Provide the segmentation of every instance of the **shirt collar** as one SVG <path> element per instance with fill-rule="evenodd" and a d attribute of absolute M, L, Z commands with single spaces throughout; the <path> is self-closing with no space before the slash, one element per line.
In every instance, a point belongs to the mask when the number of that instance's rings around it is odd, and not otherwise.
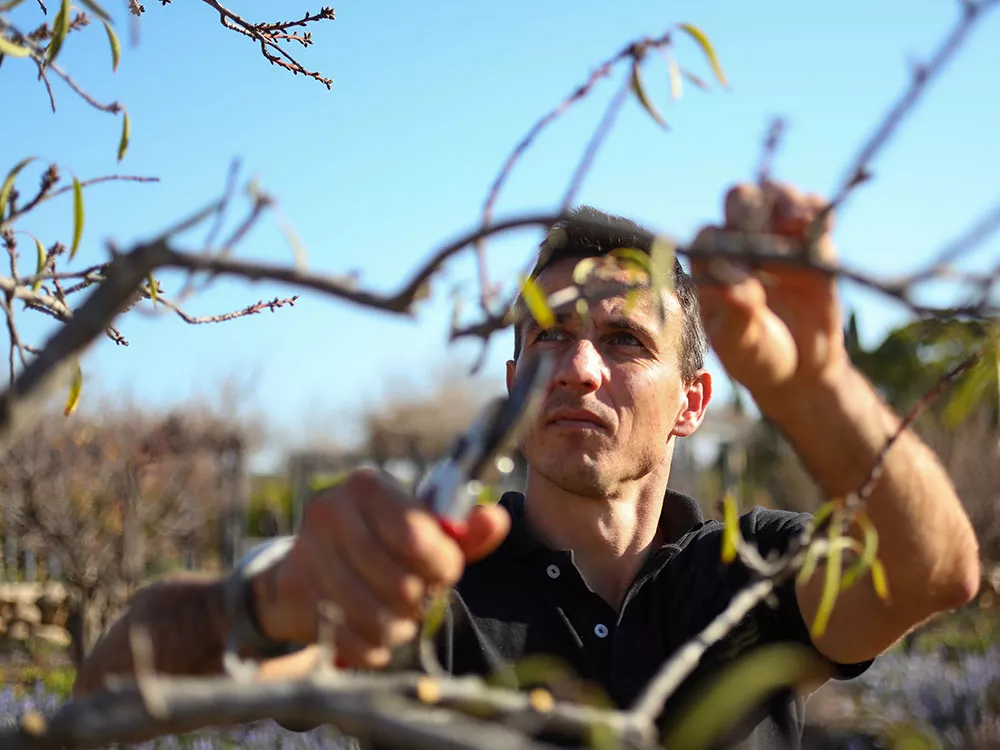
<path fill-rule="evenodd" d="M 693 497 L 668 489 L 665 494 L 664 502 L 659 521 L 659 525 L 663 532 L 666 544 L 676 543 L 686 532 L 705 520 L 699 503 Z M 499 502 L 511 515 L 511 531 L 501 547 L 506 551 L 518 557 L 536 550 L 544 550 L 549 548 L 529 530 L 525 512 L 525 495 L 518 491 L 509 491 L 503 494 Z"/>

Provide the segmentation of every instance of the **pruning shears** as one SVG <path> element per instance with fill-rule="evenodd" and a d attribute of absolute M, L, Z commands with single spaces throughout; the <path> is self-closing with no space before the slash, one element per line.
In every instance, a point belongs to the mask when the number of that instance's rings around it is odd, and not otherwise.
<path fill-rule="evenodd" d="M 436 517 L 444 530 L 452 537 L 459 537 L 463 532 L 466 518 L 477 503 L 483 487 L 496 479 L 503 471 L 498 465 L 506 451 L 510 449 L 517 432 L 535 413 L 553 364 L 550 357 L 544 355 L 523 363 L 508 396 L 495 398 L 483 408 L 468 430 L 457 437 L 446 456 L 434 465 L 420 484 L 416 493 Z"/>

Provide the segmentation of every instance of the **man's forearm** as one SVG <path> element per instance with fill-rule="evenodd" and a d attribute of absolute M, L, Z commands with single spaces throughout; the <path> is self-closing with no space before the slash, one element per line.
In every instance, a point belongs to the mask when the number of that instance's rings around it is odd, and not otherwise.
<path fill-rule="evenodd" d="M 979 582 L 978 548 L 974 532 L 947 474 L 934 454 L 910 429 L 901 434 L 883 462 L 881 475 L 867 503 L 866 511 L 879 531 L 879 556 L 884 563 L 893 593 L 894 605 L 919 617 L 963 603 L 974 594 Z M 790 398 L 761 403 L 762 410 L 786 432 L 805 464 L 829 498 L 843 496 L 861 487 L 887 440 L 898 431 L 901 419 L 883 402 L 865 378 L 846 362 L 821 385 Z"/>
<path fill-rule="evenodd" d="M 80 668 L 73 688 L 74 698 L 103 688 L 105 678 L 114 675 L 132 675 L 134 670 L 130 636 L 131 628 L 140 627 L 147 632 L 152 643 L 155 671 L 169 674 L 199 675 L 221 673 L 226 623 L 222 580 L 214 578 L 167 580 L 150 585 L 136 593 L 126 614 L 115 623 L 87 656 Z"/>

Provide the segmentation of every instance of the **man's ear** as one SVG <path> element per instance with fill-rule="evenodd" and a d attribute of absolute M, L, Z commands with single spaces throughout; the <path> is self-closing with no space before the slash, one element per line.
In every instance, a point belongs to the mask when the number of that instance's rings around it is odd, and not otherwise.
<path fill-rule="evenodd" d="M 712 394 L 712 379 L 710 374 L 703 370 L 698 373 L 686 386 L 683 395 L 682 408 L 671 434 L 678 437 L 686 437 L 694 433 L 703 421 L 706 410 Z"/>
<path fill-rule="evenodd" d="M 513 385 L 516 371 L 516 360 L 508 360 L 506 363 L 506 385 L 508 396 L 509 396 Z"/>

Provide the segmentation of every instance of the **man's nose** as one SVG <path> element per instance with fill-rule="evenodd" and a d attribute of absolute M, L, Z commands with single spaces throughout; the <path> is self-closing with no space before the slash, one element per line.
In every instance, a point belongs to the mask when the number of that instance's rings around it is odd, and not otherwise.
<path fill-rule="evenodd" d="M 603 374 L 604 364 L 599 352 L 590 340 L 584 338 L 579 338 L 566 348 L 556 365 L 555 381 L 558 386 L 565 387 L 582 388 L 586 390 L 596 390 L 600 385 Z"/>

